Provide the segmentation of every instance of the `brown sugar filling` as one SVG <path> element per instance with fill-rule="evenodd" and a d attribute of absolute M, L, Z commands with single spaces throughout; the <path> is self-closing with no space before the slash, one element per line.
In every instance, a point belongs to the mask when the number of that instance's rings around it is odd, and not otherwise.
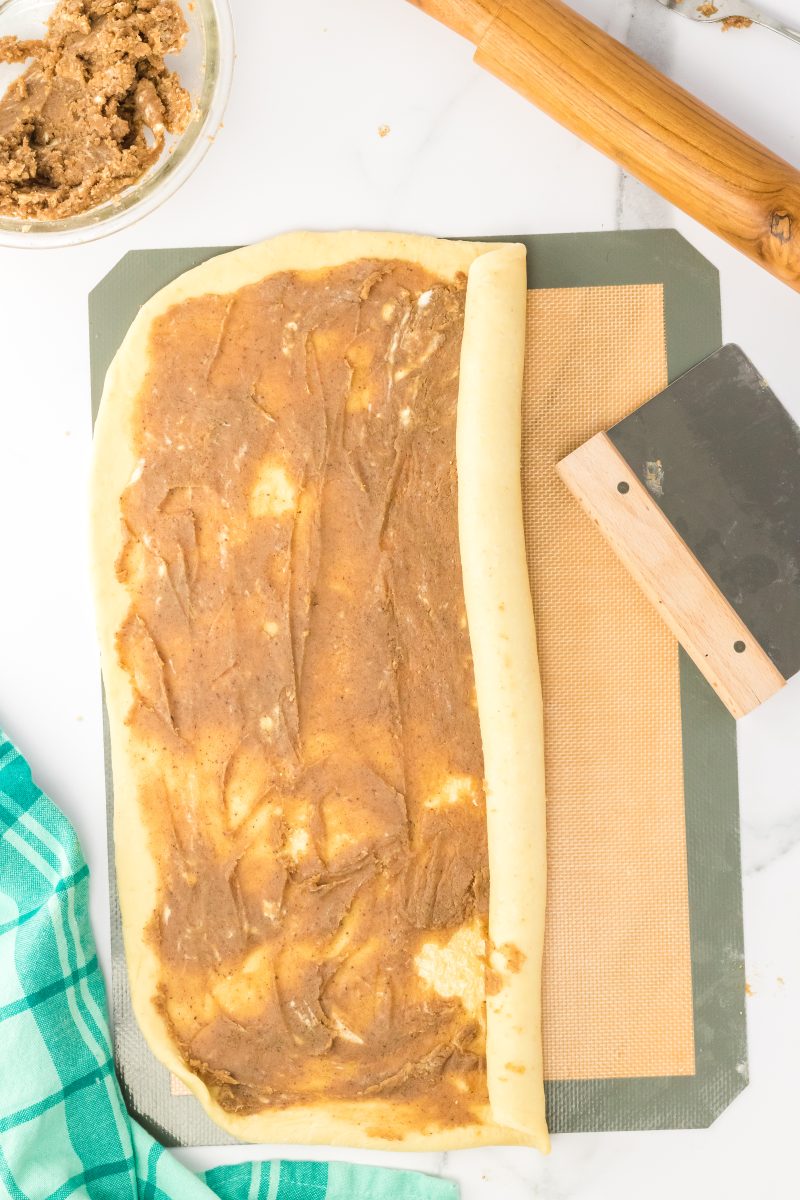
<path fill-rule="evenodd" d="M 149 372 L 137 403 L 134 436 L 141 460 L 120 503 L 128 537 L 116 569 L 132 600 L 116 649 L 136 695 L 127 721 L 142 761 L 140 799 L 159 868 L 160 895 L 149 933 L 161 961 L 160 1002 L 184 1061 L 230 1112 L 339 1099 L 386 1098 L 439 1126 L 479 1121 L 486 1106 L 484 975 L 488 880 L 483 762 L 458 546 L 455 430 L 466 279 L 446 283 L 411 263 L 363 260 L 317 273 L 284 272 L 230 294 L 189 299 L 157 318 L 151 335 Z"/>
<path fill-rule="evenodd" d="M 11 84 L 0 100 L 0 215 L 36 219 L 62 218 L 86 212 L 139 180 L 163 153 L 166 132 L 182 132 L 192 108 L 189 96 L 164 58 L 181 50 L 187 31 L 185 18 L 175 0 L 58 0 L 41 40 L 24 41 L 11 37 L 0 38 L 0 62 L 30 62 L 24 73 Z"/>

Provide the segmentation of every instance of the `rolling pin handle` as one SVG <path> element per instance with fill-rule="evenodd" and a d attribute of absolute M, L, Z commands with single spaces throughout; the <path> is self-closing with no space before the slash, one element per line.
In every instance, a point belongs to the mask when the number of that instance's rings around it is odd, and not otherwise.
<path fill-rule="evenodd" d="M 478 46 L 488 28 L 503 6 L 504 0 L 410 0 L 411 3 Z"/>

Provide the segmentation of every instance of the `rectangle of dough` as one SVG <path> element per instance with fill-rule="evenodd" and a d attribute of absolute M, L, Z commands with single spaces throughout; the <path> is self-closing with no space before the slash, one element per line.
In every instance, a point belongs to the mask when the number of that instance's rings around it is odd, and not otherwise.
<path fill-rule="evenodd" d="M 244 1140 L 337 1143 L 410 1149 L 509 1142 L 547 1147 L 541 1064 L 540 999 L 545 877 L 542 717 L 534 630 L 525 562 L 519 477 L 520 409 L 526 290 L 524 248 L 385 234 L 297 234 L 214 258 L 167 287 L 142 308 L 109 370 L 96 429 L 92 512 L 95 586 L 114 767 L 116 859 L 134 1011 L 155 1053 L 199 1098 L 215 1121 Z"/>

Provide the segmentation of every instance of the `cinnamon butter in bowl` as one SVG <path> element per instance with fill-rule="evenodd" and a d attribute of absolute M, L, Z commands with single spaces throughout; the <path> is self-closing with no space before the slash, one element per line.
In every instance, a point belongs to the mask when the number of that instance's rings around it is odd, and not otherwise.
<path fill-rule="evenodd" d="M 0 245 L 32 247 L 62 246 L 84 242 L 115 232 L 146 215 L 176 191 L 200 162 L 220 125 L 230 85 L 233 62 L 233 31 L 227 0 L 5 0 L 0 0 Z"/>

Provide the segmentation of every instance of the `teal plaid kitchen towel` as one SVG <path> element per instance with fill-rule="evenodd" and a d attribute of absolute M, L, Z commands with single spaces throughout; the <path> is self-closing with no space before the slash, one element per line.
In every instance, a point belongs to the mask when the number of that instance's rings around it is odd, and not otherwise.
<path fill-rule="evenodd" d="M 456 1184 L 414 1172 L 331 1163 L 278 1161 L 219 1167 L 196 1177 L 129 1117 L 114 1072 L 104 990 L 90 925 L 88 903 L 89 872 L 73 828 L 56 806 L 35 786 L 27 762 L 0 731 L 0 1200 L 64 1200 L 74 1196 L 97 1200 L 277 1200 L 457 1200 Z"/>

